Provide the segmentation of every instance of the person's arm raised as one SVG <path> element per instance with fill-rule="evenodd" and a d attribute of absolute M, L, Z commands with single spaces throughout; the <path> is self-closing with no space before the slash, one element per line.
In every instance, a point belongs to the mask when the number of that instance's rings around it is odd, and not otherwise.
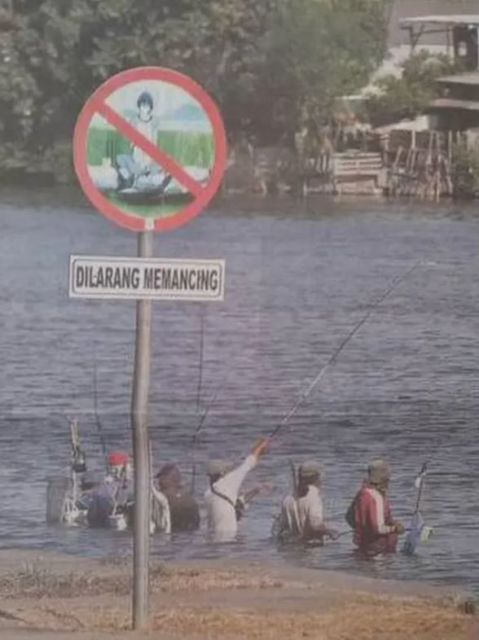
<path fill-rule="evenodd" d="M 267 452 L 269 444 L 269 439 L 267 438 L 262 438 L 256 443 L 251 452 L 256 458 L 258 461 L 260 457 L 261 457 Z"/>
<path fill-rule="evenodd" d="M 227 474 L 216 483 L 217 488 L 228 496 L 231 500 L 236 501 L 241 485 L 249 471 L 253 469 L 258 462 L 260 457 L 266 452 L 268 441 L 268 439 L 264 438 L 256 443 L 251 452 L 240 466 Z"/>

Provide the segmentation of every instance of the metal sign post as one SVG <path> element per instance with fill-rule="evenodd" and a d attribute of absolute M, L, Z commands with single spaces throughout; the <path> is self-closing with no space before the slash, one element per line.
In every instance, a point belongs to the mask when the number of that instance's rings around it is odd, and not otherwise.
<path fill-rule="evenodd" d="M 135 466 L 134 471 L 135 484 L 134 529 L 133 597 L 133 627 L 137 630 L 144 630 L 148 623 L 149 567 L 150 505 L 150 450 L 148 428 L 148 401 L 150 382 L 151 360 L 151 340 L 152 300 L 137 300 L 136 335 L 131 420 Z M 151 231 L 138 233 L 138 257 L 143 258 L 151 258 L 153 251 L 153 236 Z"/>
<path fill-rule="evenodd" d="M 222 301 L 224 294 L 224 260 L 153 258 L 153 232 L 170 231 L 186 224 L 202 212 L 217 192 L 226 167 L 227 153 L 226 134 L 220 112 L 211 97 L 194 80 L 173 70 L 156 67 L 142 67 L 124 71 L 110 78 L 96 90 L 84 105 L 76 124 L 73 145 L 75 170 L 82 189 L 97 210 L 120 226 L 138 233 L 138 258 L 70 256 L 69 296 L 76 298 L 137 300 L 135 357 L 131 412 L 134 459 L 135 500 L 134 513 L 133 624 L 134 630 L 145 630 L 149 620 L 149 548 L 151 497 L 151 467 L 148 428 L 148 397 L 150 388 L 152 299 L 179 300 Z"/>

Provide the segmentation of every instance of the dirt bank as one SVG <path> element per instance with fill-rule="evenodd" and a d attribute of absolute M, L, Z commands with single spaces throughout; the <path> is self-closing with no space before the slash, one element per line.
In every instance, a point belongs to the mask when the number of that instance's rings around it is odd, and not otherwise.
<path fill-rule="evenodd" d="M 383 638 L 390 640 L 414 639 L 425 640 L 476 638 L 475 617 L 465 612 L 467 595 L 456 591 L 415 584 L 373 580 L 337 573 L 299 569 L 280 569 L 257 563 L 234 565 L 223 561 L 181 565 L 151 564 L 151 624 L 153 630 L 162 630 L 162 640 L 191 639 L 278 639 L 365 640 Z M 97 640 L 114 637 L 142 637 L 130 633 L 131 566 L 126 560 L 95 561 L 55 554 L 23 552 L 0 552 L 0 633 L 2 640 L 65 640 L 72 637 L 76 640 Z"/>

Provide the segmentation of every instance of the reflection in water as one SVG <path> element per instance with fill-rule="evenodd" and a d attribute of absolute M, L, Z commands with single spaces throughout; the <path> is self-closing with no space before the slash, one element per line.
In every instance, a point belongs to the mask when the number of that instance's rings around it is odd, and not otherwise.
<path fill-rule="evenodd" d="M 156 238 L 156 254 L 162 257 L 226 258 L 227 277 L 225 303 L 215 304 L 157 302 L 154 312 L 154 365 L 151 398 L 151 429 L 156 465 L 176 460 L 190 483 L 192 436 L 202 412 L 217 392 L 199 441 L 197 492 L 205 490 L 205 462 L 210 456 L 241 460 L 258 436 L 271 432 L 375 298 L 420 257 L 425 262 L 375 311 L 296 415 L 248 482 L 273 482 L 274 494 L 257 499 L 241 524 L 241 538 L 235 545 L 213 545 L 202 533 L 153 540 L 153 553 L 163 558 L 265 558 L 274 562 L 355 571 L 374 576 L 457 582 L 479 588 L 479 567 L 476 551 L 479 500 L 477 462 L 478 371 L 479 255 L 477 248 L 479 217 L 474 208 L 417 206 L 349 201 L 310 200 L 305 206 L 287 199 L 228 203 L 235 215 L 225 213 L 225 202 L 184 229 Z M 67 271 L 69 254 L 134 256 L 137 240 L 78 203 L 67 207 L 68 196 L 23 195 L 10 192 L 2 196 L 0 347 L 4 375 L 0 389 L 2 412 L 0 545 L 51 548 L 94 555 L 130 554 L 132 537 L 127 533 L 51 528 L 45 526 L 45 479 L 69 463 L 67 416 L 78 416 L 90 464 L 101 469 L 101 450 L 93 412 L 93 370 L 97 362 L 100 409 L 109 447 L 123 447 L 130 442 L 129 411 L 134 332 L 134 304 L 129 302 L 69 301 L 67 297 Z M 322 462 L 328 519 L 336 528 L 345 529 L 344 512 L 362 480 L 368 459 L 385 455 L 393 465 L 392 501 L 397 517 L 407 521 L 414 504 L 413 478 L 426 458 L 430 466 L 423 507 L 427 524 L 436 527 L 434 536 L 416 557 L 395 556 L 368 563 L 354 556 L 350 535 L 316 550 L 278 549 L 269 540 L 272 519 L 290 483 L 289 461 L 315 456 Z M 201 313 L 205 313 L 205 345 L 201 400 L 197 409 Z"/>

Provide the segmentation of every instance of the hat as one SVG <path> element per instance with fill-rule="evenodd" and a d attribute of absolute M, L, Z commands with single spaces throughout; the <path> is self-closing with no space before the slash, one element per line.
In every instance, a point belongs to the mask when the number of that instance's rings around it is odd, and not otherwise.
<path fill-rule="evenodd" d="M 368 467 L 368 477 L 369 481 L 373 484 L 380 484 L 389 481 L 391 475 L 391 471 L 389 466 L 383 459 L 378 459 L 371 462 Z"/>
<path fill-rule="evenodd" d="M 210 476 L 224 475 L 230 471 L 232 466 L 228 461 L 220 460 L 209 461 L 207 468 L 207 475 Z"/>
<path fill-rule="evenodd" d="M 182 483 L 181 473 L 177 466 L 172 463 L 168 463 L 163 466 L 155 476 L 158 481 L 160 486 L 162 489 L 175 488 L 180 487 Z"/>
<path fill-rule="evenodd" d="M 107 461 L 109 466 L 123 466 L 129 464 L 129 455 L 126 453 L 118 451 L 113 452 L 109 453 Z"/>
<path fill-rule="evenodd" d="M 320 475 L 320 468 L 318 463 L 314 461 L 306 461 L 300 465 L 298 473 L 300 477 L 305 478 L 314 477 Z"/>

